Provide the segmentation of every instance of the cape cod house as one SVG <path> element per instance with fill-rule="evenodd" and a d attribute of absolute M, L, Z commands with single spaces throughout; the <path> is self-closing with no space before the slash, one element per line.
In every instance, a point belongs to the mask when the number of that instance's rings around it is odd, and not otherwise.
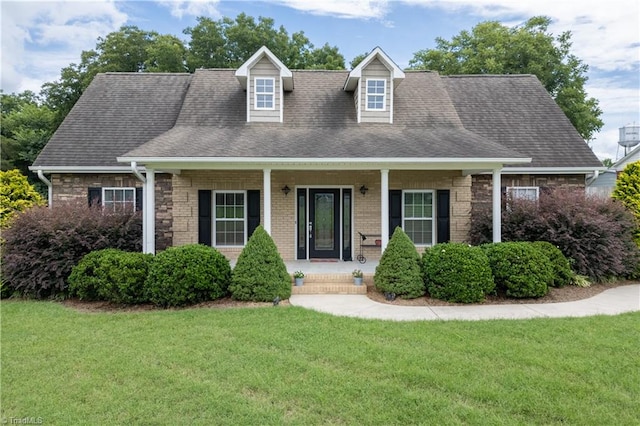
<path fill-rule="evenodd" d="M 494 207 L 494 240 L 500 240 L 500 197 L 505 191 L 515 196 L 536 197 L 541 187 L 565 186 L 585 187 L 585 176 L 603 167 L 534 75 L 442 76 L 434 72 L 402 70 L 378 47 L 351 71 L 290 70 L 264 46 L 237 69 L 201 69 L 192 74 L 114 73 L 98 74 L 31 167 L 49 187 L 50 206 L 72 198 L 100 202 L 106 210 L 120 206 L 144 210 L 144 251 L 151 252 L 171 246 L 193 243 L 213 245 L 230 258 L 236 258 L 258 223 L 272 235 L 284 260 L 323 258 L 350 260 L 359 252 L 361 234 L 366 236 L 366 256 L 379 257 L 396 225 L 402 227 L 419 248 L 443 241 L 466 241 L 472 210 L 484 204 Z"/>

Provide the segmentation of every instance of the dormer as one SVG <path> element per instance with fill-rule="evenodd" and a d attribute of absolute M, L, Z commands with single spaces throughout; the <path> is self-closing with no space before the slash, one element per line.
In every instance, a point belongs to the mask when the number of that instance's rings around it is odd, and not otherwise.
<path fill-rule="evenodd" d="M 343 89 L 347 91 L 353 91 L 358 122 L 387 123 L 393 123 L 393 112 L 394 90 L 401 83 L 405 76 L 404 72 L 391 60 L 381 48 L 377 47 L 368 55 L 349 73 Z"/>
<path fill-rule="evenodd" d="M 235 75 L 246 93 L 247 122 L 283 122 L 283 91 L 293 91 L 293 81 L 292 72 L 264 45 L 238 68 Z"/>

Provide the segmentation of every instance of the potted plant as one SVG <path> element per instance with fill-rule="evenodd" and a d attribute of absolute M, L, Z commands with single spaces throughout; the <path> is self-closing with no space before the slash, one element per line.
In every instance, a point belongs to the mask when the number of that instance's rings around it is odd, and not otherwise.
<path fill-rule="evenodd" d="M 294 281 L 295 279 L 295 284 L 296 286 L 300 286 L 303 285 L 304 273 L 301 271 L 296 271 L 293 273 Z"/>
<path fill-rule="evenodd" d="M 352 272 L 352 276 L 354 277 L 354 284 L 357 285 L 362 285 L 363 281 L 363 273 L 360 269 L 356 269 Z"/>

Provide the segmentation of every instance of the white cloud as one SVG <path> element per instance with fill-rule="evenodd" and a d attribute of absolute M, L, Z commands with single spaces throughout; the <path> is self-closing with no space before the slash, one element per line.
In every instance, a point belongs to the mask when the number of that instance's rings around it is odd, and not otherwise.
<path fill-rule="evenodd" d="M 273 3 L 277 3 L 298 10 L 317 15 L 329 15 L 341 18 L 353 19 L 357 18 L 364 19 L 380 19 L 384 17 L 388 11 L 388 0 L 320 0 L 316 1 L 302 0 L 274 0 Z M 390 22 L 384 21 L 385 26 L 392 25 Z"/>
<path fill-rule="evenodd" d="M 438 8 L 449 12 L 463 10 L 487 19 L 513 22 L 517 18 L 526 19 L 533 16 L 544 15 L 554 19 L 549 31 L 556 35 L 571 30 L 573 43 L 572 52 L 590 66 L 607 71 L 640 69 L 640 3 L 636 0 L 616 0 L 612 1 L 592 0 L 575 1 L 571 0 L 402 0 L 409 4 Z"/>
<path fill-rule="evenodd" d="M 0 60 L 2 67 L 2 75 L 0 87 L 7 93 L 28 90 L 38 92 L 39 88 L 37 81 L 50 81 L 56 78 L 61 68 L 79 60 L 81 51 L 93 48 L 99 36 L 104 36 L 126 23 L 127 15 L 119 10 L 115 1 L 103 1 L 27 2 L 4 2 L 0 4 L 1 10 L 2 38 Z"/>
<path fill-rule="evenodd" d="M 180 19 L 186 15 L 189 16 L 207 16 L 213 18 L 219 18 L 221 16 L 217 8 L 219 0 L 190 0 L 186 1 L 174 0 L 160 0 L 159 4 L 169 8 L 171 12 L 171 15 Z"/>

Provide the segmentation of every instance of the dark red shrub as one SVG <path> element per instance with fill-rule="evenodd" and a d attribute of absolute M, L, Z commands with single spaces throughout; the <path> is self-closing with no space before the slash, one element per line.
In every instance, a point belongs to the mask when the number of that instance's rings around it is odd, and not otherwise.
<path fill-rule="evenodd" d="M 7 292 L 36 298 L 65 297 L 67 290 L 67 280 L 73 267 L 89 252 L 106 248 L 116 248 L 128 251 L 140 251 L 142 240 L 142 226 L 140 214 L 111 213 L 107 214 L 98 208 L 90 208 L 80 202 L 74 203 L 58 204 L 52 209 L 45 207 L 35 207 L 20 214 L 15 220 L 10 228 L 3 233 L 2 258 L 2 283 L 8 287 Z"/>
<path fill-rule="evenodd" d="M 635 225 L 633 218 L 622 204 L 609 198 L 586 195 L 583 190 L 553 190 L 541 193 L 538 201 L 511 200 L 507 209 L 503 205 L 502 222 L 502 241 L 546 241 L 559 248 L 571 262 L 572 269 L 579 274 L 588 276 L 597 281 L 613 277 L 625 277 L 634 273 L 639 261 L 639 251 L 633 240 Z M 490 210 L 473 212 L 470 238 L 471 244 L 481 244 L 491 242 L 492 232 L 492 219 Z"/>

